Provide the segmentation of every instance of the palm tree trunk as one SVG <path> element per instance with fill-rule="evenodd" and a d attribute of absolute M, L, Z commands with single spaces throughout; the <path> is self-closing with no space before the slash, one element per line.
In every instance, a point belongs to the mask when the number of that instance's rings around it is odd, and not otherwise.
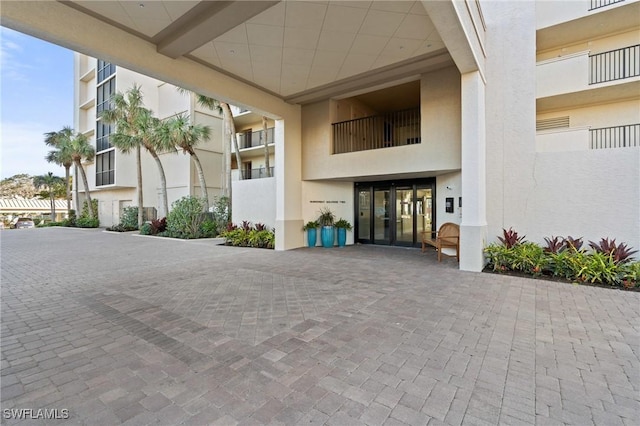
<path fill-rule="evenodd" d="M 160 177 L 161 185 L 161 189 L 162 201 L 164 217 L 166 217 L 169 212 L 168 205 L 167 188 L 166 179 L 163 167 L 159 157 L 154 148 L 149 145 L 144 146 L 151 155 L 157 164 Z"/>
<path fill-rule="evenodd" d="M 228 120 L 224 119 L 223 124 L 225 132 L 225 140 L 223 144 L 224 161 L 225 177 L 225 181 L 223 195 L 229 197 L 229 203 L 231 203 L 232 191 L 231 163 L 231 129 L 229 125 Z"/>
<path fill-rule="evenodd" d="M 55 216 L 56 212 L 55 207 L 55 194 L 54 194 L 52 189 L 50 189 L 50 195 L 51 215 L 51 219 L 54 223 L 56 221 Z"/>
<path fill-rule="evenodd" d="M 80 171 L 81 176 L 82 176 L 85 194 L 87 200 L 88 206 L 89 217 L 93 219 L 95 218 L 93 214 L 93 209 L 92 200 L 90 195 L 87 177 L 83 167 L 81 164 L 79 159 L 75 160 L 76 164 Z"/>
<path fill-rule="evenodd" d="M 74 162 L 74 166 L 75 186 L 75 205 L 76 217 L 79 216 L 80 212 L 79 190 L 78 173 L 78 167 Z"/>
<path fill-rule="evenodd" d="M 67 207 L 67 211 L 71 210 L 71 198 L 70 177 L 70 164 L 69 166 L 65 166 L 65 177 L 66 195 Z"/>
<path fill-rule="evenodd" d="M 141 155 L 141 150 L 140 145 L 136 145 L 136 156 L 137 178 L 137 192 L 138 216 L 138 225 L 140 229 L 144 223 L 143 212 L 143 195 L 142 178 Z"/>
<path fill-rule="evenodd" d="M 269 154 L 268 141 L 267 128 L 268 122 L 267 124 L 267 119 L 264 115 L 262 118 L 263 135 L 264 141 L 264 149 L 265 161 L 266 175 L 267 177 L 271 177 L 270 167 Z"/>
<path fill-rule="evenodd" d="M 235 153 L 236 160 L 239 172 L 240 179 L 244 181 L 244 174 L 242 168 L 241 156 L 239 151 L 239 147 L 235 128 L 235 124 L 233 120 L 233 114 L 228 103 L 220 103 L 224 113 L 224 118 L 227 123 L 229 127 L 231 142 L 233 142 Z"/>
<path fill-rule="evenodd" d="M 197 155 L 194 150 L 189 150 L 190 155 L 193 160 L 197 170 L 202 193 L 202 197 L 205 201 L 205 206 L 207 212 L 209 207 L 209 202 L 206 183 L 204 174 L 202 166 L 200 161 Z"/>

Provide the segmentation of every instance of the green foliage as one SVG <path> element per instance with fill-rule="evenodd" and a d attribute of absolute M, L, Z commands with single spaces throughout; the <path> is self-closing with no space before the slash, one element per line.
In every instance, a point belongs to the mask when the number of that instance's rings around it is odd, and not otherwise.
<path fill-rule="evenodd" d="M 635 262 L 631 262 L 625 263 L 620 266 L 620 276 L 624 287 L 629 288 L 640 287 L 640 261 Z"/>
<path fill-rule="evenodd" d="M 76 211 L 74 209 L 70 209 L 68 214 L 68 218 L 63 221 L 63 226 L 68 227 L 75 227 L 77 219 L 76 215 Z"/>
<path fill-rule="evenodd" d="M 136 206 L 124 207 L 120 223 L 124 229 L 129 230 L 134 230 L 138 229 L 138 207 Z"/>
<path fill-rule="evenodd" d="M 636 253 L 624 243 L 616 245 L 614 240 L 602 239 L 599 244 L 591 242 L 592 252 L 581 250 L 582 239 L 555 237 L 545 238 L 546 246 L 542 247 L 534 243 L 522 241 L 514 231 L 505 231 L 504 238 L 500 238 L 501 244 L 495 243 L 488 245 L 485 249 L 485 254 L 488 260 L 488 267 L 495 271 L 505 272 L 514 271 L 536 276 L 548 275 L 573 281 L 615 286 L 622 286 L 629 288 L 639 286 L 638 281 L 640 274 L 640 262 L 630 262 L 630 254 Z"/>
<path fill-rule="evenodd" d="M 80 217 L 90 217 L 88 203 L 86 199 L 83 203 L 82 210 Z M 98 200 L 94 199 L 92 201 L 92 207 L 93 217 L 97 218 L 98 216 Z"/>
<path fill-rule="evenodd" d="M 204 208 L 204 200 L 200 198 L 192 196 L 187 196 L 175 201 L 172 205 L 172 209 L 167 218 L 167 232 L 168 236 L 187 239 L 200 238 L 201 234 L 201 226 L 207 217 L 207 215 L 202 213 Z"/>
<path fill-rule="evenodd" d="M 346 220 L 342 218 L 341 218 L 337 221 L 336 221 L 334 226 L 337 228 L 343 228 L 349 231 L 353 230 L 352 229 L 352 225 Z"/>
<path fill-rule="evenodd" d="M 217 224 L 214 220 L 210 219 L 206 219 L 201 225 L 200 234 L 202 238 L 215 238 L 218 234 L 217 228 L 218 230 Z"/>
<path fill-rule="evenodd" d="M 336 218 L 334 213 L 332 212 L 330 208 L 327 207 L 325 208 L 320 209 L 319 214 L 318 222 L 319 222 L 321 226 L 333 226 Z"/>
<path fill-rule="evenodd" d="M 99 227 L 99 221 L 97 218 L 93 218 L 86 216 L 80 216 L 76 221 L 76 227 L 83 228 L 95 228 Z"/>
<path fill-rule="evenodd" d="M 230 201 L 228 197 L 223 196 L 219 197 L 215 197 L 212 207 L 209 209 L 212 214 L 212 219 L 216 224 L 216 229 L 221 230 L 226 229 L 228 224 L 231 222 L 231 216 Z"/>
<path fill-rule="evenodd" d="M 315 229 L 319 227 L 320 225 L 318 221 L 309 221 L 303 226 L 303 230 L 306 231 L 310 230 L 311 229 Z"/>
<path fill-rule="evenodd" d="M 275 235 L 273 230 L 263 229 L 265 227 L 259 227 L 262 229 L 258 229 L 247 226 L 243 227 L 229 226 L 226 231 L 220 235 L 225 239 L 225 244 L 227 245 L 245 247 L 264 248 L 273 249 L 275 246 Z M 246 220 L 244 224 L 249 224 Z"/>
<path fill-rule="evenodd" d="M 152 226 L 150 223 L 146 222 L 140 228 L 140 234 L 143 235 L 152 235 Z"/>

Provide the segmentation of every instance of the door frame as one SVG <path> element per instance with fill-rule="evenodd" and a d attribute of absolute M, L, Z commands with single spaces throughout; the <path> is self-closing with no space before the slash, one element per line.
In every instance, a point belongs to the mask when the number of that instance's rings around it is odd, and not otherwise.
<path fill-rule="evenodd" d="M 354 182 L 354 238 L 356 243 L 401 246 L 419 247 L 421 244 L 421 239 L 417 234 L 417 223 L 418 217 L 416 210 L 416 191 L 419 189 L 431 188 L 432 200 L 431 214 L 432 218 L 431 223 L 432 231 L 435 231 L 436 217 L 436 177 L 428 178 L 397 180 L 362 182 Z M 412 200 L 413 218 L 413 241 L 410 243 L 397 241 L 396 230 L 395 226 L 389 226 L 389 237 L 388 242 L 381 240 L 376 240 L 374 231 L 375 227 L 375 222 L 372 217 L 375 213 L 375 204 L 374 196 L 376 190 L 389 190 L 389 224 L 396 223 L 396 192 L 397 188 L 407 189 L 408 186 L 413 192 Z M 369 193 L 369 238 L 360 238 L 360 197 L 360 191 L 366 191 L 367 189 Z"/>

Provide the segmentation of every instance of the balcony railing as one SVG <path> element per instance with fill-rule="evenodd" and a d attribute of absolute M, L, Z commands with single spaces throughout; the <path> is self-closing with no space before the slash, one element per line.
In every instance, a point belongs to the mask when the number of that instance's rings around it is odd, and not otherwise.
<path fill-rule="evenodd" d="M 594 84 L 640 76 L 640 44 L 623 48 L 597 54 L 590 56 L 590 84 Z"/>
<path fill-rule="evenodd" d="M 590 149 L 596 149 L 618 148 L 627 147 L 640 147 L 640 124 L 628 125 L 595 129 L 590 129 Z"/>
<path fill-rule="evenodd" d="M 238 143 L 240 149 L 245 149 L 254 147 L 263 146 L 264 142 L 262 139 L 263 129 L 258 131 L 249 131 L 242 133 L 238 133 Z M 267 128 L 267 140 L 268 144 L 274 143 L 274 128 Z"/>
<path fill-rule="evenodd" d="M 273 166 L 269 168 L 270 174 L 271 175 L 267 176 L 267 172 L 265 167 L 254 169 L 247 170 L 245 169 L 243 173 L 244 173 L 244 179 L 258 179 L 270 177 L 274 177 L 274 168 Z"/>
<path fill-rule="evenodd" d="M 333 124 L 333 154 L 344 153 L 416 144 L 421 143 L 420 108 L 388 113 L 383 115 L 367 117 Z"/>
<path fill-rule="evenodd" d="M 591 0 L 590 2 L 590 6 L 589 10 L 599 9 L 600 8 L 624 1 L 625 0 Z"/>

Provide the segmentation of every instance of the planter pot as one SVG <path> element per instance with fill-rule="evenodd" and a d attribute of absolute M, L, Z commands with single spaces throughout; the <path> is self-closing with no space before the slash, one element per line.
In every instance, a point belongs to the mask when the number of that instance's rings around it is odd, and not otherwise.
<path fill-rule="evenodd" d="M 308 246 L 310 247 L 314 247 L 316 246 L 317 238 L 317 230 L 318 229 L 314 228 L 312 229 L 308 229 L 307 232 L 307 238 Z"/>
<path fill-rule="evenodd" d="M 333 226 L 323 226 L 321 230 L 321 238 L 323 247 L 328 248 L 333 247 L 334 243 L 334 230 Z"/>
<path fill-rule="evenodd" d="M 344 247 L 346 244 L 346 231 L 348 231 L 344 228 L 338 228 L 337 231 L 338 246 L 340 247 Z"/>

